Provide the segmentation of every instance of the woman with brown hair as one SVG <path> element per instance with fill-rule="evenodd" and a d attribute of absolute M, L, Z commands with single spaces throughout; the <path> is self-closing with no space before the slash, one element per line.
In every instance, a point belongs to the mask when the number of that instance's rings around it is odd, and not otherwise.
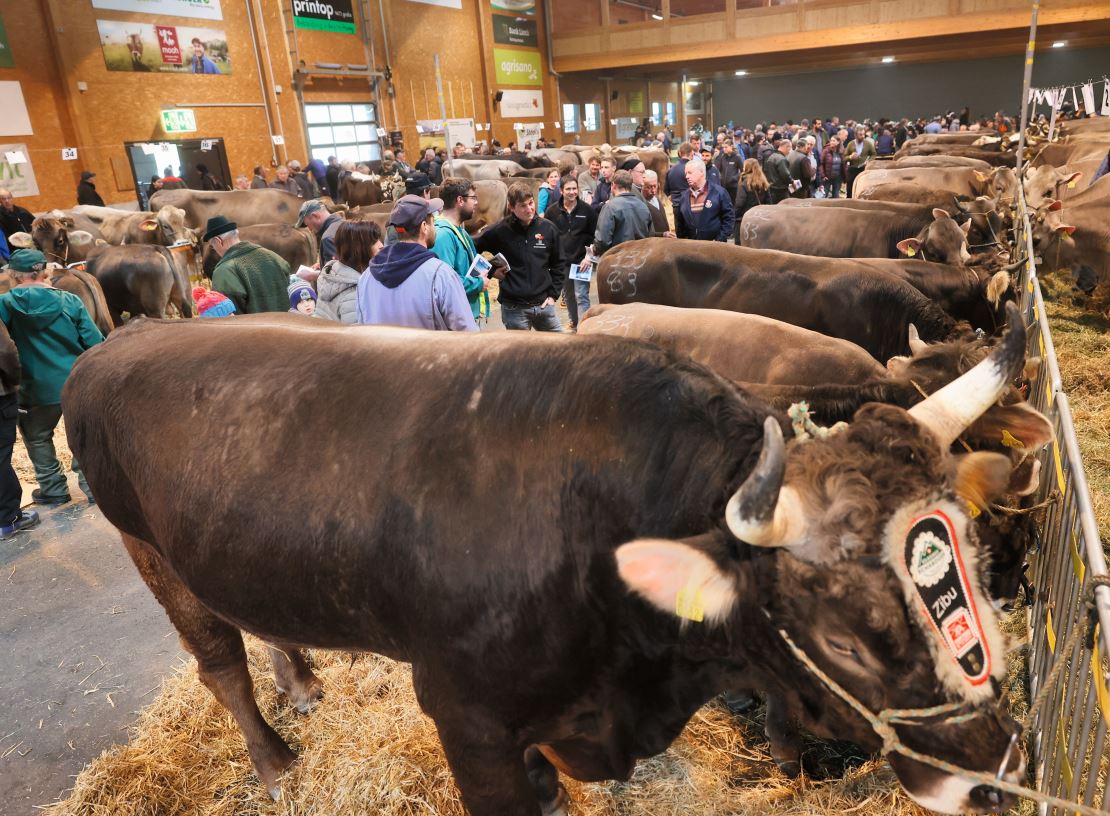
<path fill-rule="evenodd" d="M 735 200 L 735 220 L 734 236 L 736 243 L 739 244 L 739 232 L 741 220 L 746 212 L 756 206 L 770 203 L 769 189 L 770 185 L 761 167 L 758 158 L 749 158 L 744 161 L 741 172 Z"/>
<path fill-rule="evenodd" d="M 317 281 L 317 316 L 348 324 L 357 324 L 356 288 L 359 279 L 369 265 L 370 261 L 382 248 L 382 231 L 378 224 L 372 221 L 345 221 L 339 227 L 335 235 L 336 257 L 326 264 Z"/>

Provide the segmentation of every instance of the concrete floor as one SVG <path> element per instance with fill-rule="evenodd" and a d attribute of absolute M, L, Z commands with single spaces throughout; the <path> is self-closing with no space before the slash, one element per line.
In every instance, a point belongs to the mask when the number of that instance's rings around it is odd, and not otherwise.
<path fill-rule="evenodd" d="M 126 730 L 142 707 L 155 698 L 162 680 L 185 656 L 164 613 L 138 575 L 115 531 L 95 506 L 89 506 L 73 482 L 70 493 L 82 499 L 42 513 L 43 521 L 37 528 L 0 543 L 0 786 L 0 814 L 32 814 L 36 805 L 51 803 L 71 787 L 76 774 L 107 747 L 127 741 Z"/>

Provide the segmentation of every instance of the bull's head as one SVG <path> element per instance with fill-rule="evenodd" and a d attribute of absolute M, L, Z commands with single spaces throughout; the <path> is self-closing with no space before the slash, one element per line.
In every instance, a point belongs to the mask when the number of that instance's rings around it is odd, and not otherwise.
<path fill-rule="evenodd" d="M 871 712 L 958 704 L 965 716 L 894 725 L 898 740 L 906 747 L 966 769 L 1015 782 L 1022 778 L 1024 760 L 1012 747 L 1015 724 L 996 711 L 1005 664 L 1005 644 L 986 594 L 978 544 L 964 496 L 1002 493 L 1012 467 L 1007 457 L 984 451 L 957 458 L 949 453 L 950 444 L 998 400 L 1022 367 L 1026 334 L 1019 318 L 1007 336 L 992 355 L 909 411 L 891 405 L 866 405 L 844 431 L 826 438 L 784 444 L 779 421 L 767 418 L 759 461 L 725 506 L 725 521 L 736 543 L 720 531 L 683 541 L 641 540 L 619 547 L 616 561 L 625 584 L 660 609 L 722 629 L 735 686 L 762 689 L 786 698 L 808 727 L 820 736 L 846 738 L 872 749 L 885 747 L 868 720 L 845 702 L 845 693 Z M 998 789 L 893 752 L 887 755 L 905 790 L 922 805 L 946 813 L 1000 809 L 1008 800 Z M 801 662 L 775 633 L 786 633 L 825 678 Z"/>
<path fill-rule="evenodd" d="M 76 229 L 74 220 L 60 211 L 55 210 L 34 220 L 32 224 L 31 237 L 35 246 L 46 255 L 48 260 L 67 264 L 70 246 L 83 246 L 93 241 L 93 236 L 88 232 Z"/>
<path fill-rule="evenodd" d="M 923 259 L 955 266 L 965 266 L 970 259 L 967 237 L 971 226 L 970 220 L 960 225 L 942 208 L 933 209 L 934 221 L 926 226 L 917 237 L 905 239 L 898 242 L 897 247 L 904 254 L 911 257 L 919 254 Z"/>
<path fill-rule="evenodd" d="M 1042 255 L 1051 268 L 1070 267 L 1076 256 L 1075 244 L 1072 236 L 1077 229 L 1075 225 L 1069 223 L 1064 213 L 1063 203 L 1058 200 L 1051 200 L 1038 208 L 1031 221 L 1033 244 L 1038 254 Z"/>
<path fill-rule="evenodd" d="M 1050 165 L 1042 165 L 1025 171 L 1026 178 L 1024 188 L 1027 205 L 1032 208 L 1038 208 L 1054 199 L 1058 196 L 1061 187 L 1074 188 L 1082 176 L 1082 172 L 1073 172 L 1056 168 Z"/>

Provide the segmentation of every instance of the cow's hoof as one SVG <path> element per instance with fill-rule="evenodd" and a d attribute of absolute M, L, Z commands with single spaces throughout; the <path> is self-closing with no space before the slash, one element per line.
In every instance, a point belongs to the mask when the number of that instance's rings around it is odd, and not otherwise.
<path fill-rule="evenodd" d="M 801 773 L 801 763 L 797 760 L 789 760 L 785 761 L 776 761 L 776 764 L 781 772 L 787 777 L 791 779 L 796 779 Z"/>
<path fill-rule="evenodd" d="M 543 816 L 568 816 L 570 802 L 570 798 L 564 786 L 560 782 L 558 793 L 555 798 L 545 803 L 541 803 L 542 812 Z"/>
<path fill-rule="evenodd" d="M 278 693 L 284 695 L 300 714 L 308 715 L 318 702 L 322 698 L 324 693 L 322 683 L 314 676 L 311 683 L 290 689 L 274 684 Z"/>

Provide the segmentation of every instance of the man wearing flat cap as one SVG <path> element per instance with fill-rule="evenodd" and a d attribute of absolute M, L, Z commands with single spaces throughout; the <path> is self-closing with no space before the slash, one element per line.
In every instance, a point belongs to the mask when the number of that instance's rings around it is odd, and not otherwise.
<path fill-rule="evenodd" d="M 272 251 L 248 242 L 240 240 L 237 225 L 223 216 L 214 216 L 208 220 L 203 240 L 210 245 L 221 259 L 212 273 L 212 289 L 221 293 L 232 301 L 238 314 L 269 312 L 285 312 L 289 309 L 287 290 L 291 270 L 286 261 Z"/>
<path fill-rule="evenodd" d="M 318 199 L 310 199 L 301 206 L 296 227 L 309 227 L 316 236 L 319 249 L 318 260 L 318 268 L 322 270 L 325 264 L 335 258 L 335 234 L 344 220 L 341 215 L 329 212 L 324 204 Z"/>
<path fill-rule="evenodd" d="M 90 180 L 97 175 L 93 172 L 86 170 L 81 173 L 81 179 L 77 187 L 77 205 L 105 206 L 103 199 L 96 190 L 95 186 Z"/>
<path fill-rule="evenodd" d="M 388 223 L 396 230 L 398 241 L 375 255 L 356 286 L 358 323 L 403 326 L 436 330 L 478 331 L 460 276 L 431 251 L 436 235 L 434 217 L 444 207 L 441 199 L 428 199 L 414 195 L 406 195 L 395 204 Z"/>

